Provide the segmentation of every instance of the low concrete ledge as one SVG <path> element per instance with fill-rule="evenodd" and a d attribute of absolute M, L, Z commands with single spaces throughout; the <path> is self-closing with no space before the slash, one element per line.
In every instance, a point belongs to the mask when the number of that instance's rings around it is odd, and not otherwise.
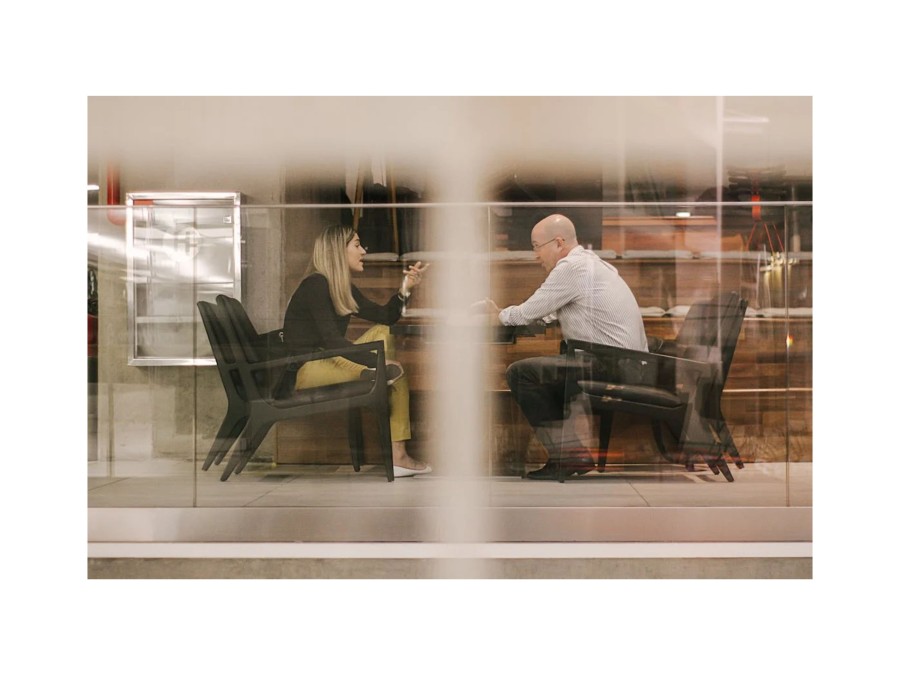
<path fill-rule="evenodd" d="M 810 543 L 779 543 L 480 544 L 89 544 L 88 579 L 443 579 L 450 578 L 517 579 L 812 579 L 812 547 Z"/>
<path fill-rule="evenodd" d="M 764 558 L 668 559 L 664 558 L 596 559 L 507 559 L 474 561 L 397 559 L 246 559 L 97 558 L 88 560 L 88 579 L 444 579 L 461 578 L 484 579 L 812 579 L 812 558 Z"/>
<path fill-rule="evenodd" d="M 88 543 L 116 542 L 275 543 L 312 542 L 335 543 L 343 542 L 396 543 L 438 542 L 459 539 L 458 515 L 448 509 L 412 506 L 392 507 L 115 508 L 88 508 Z M 497 507 L 468 510 L 465 515 L 476 537 L 503 543 L 534 542 L 572 543 L 617 542 L 807 542 L 812 540 L 812 507 L 707 507 Z"/>

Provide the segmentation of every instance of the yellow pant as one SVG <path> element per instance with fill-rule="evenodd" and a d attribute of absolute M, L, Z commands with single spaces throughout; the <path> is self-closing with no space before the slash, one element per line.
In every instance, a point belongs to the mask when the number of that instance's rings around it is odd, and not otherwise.
<path fill-rule="evenodd" d="M 303 389 L 357 380 L 366 367 L 342 357 L 334 357 L 308 362 L 298 370 L 295 389 Z M 409 413 L 409 387 L 405 373 L 389 387 L 390 424 L 392 442 L 411 439 Z M 355 343 L 358 344 L 375 341 L 382 341 L 385 345 L 386 359 L 395 359 L 394 343 L 388 327 L 383 325 L 376 325 L 361 336 Z"/>

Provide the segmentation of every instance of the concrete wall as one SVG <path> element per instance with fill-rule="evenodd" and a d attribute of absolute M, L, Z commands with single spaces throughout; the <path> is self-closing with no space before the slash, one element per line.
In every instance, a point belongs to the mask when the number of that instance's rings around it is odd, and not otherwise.
<path fill-rule="evenodd" d="M 126 268 L 123 253 L 126 228 L 111 222 L 105 213 L 93 213 L 89 230 L 102 232 L 106 238 L 123 242 L 120 248 L 101 248 L 97 253 L 99 288 L 99 324 L 97 408 L 97 447 L 99 459 L 138 460 L 157 458 L 190 459 L 196 451 L 203 458 L 225 412 L 225 396 L 215 367 L 143 366 L 128 365 L 129 346 L 128 342 Z M 107 167 L 113 165 L 120 173 L 122 203 L 129 192 L 166 191 L 241 191 L 246 204 L 282 204 L 284 187 L 282 167 L 273 163 L 221 165 L 212 168 L 191 156 L 173 151 L 171 161 L 142 162 L 139 157 L 110 158 L 100 164 L 104 198 Z M 242 266 L 243 298 L 253 320 L 262 332 L 280 326 L 284 308 L 282 301 L 282 211 L 270 209 L 247 209 L 243 214 L 244 261 Z M 271 457 L 274 440 L 268 438 L 257 454 L 260 458 Z M 120 214 L 112 213 L 114 221 Z"/>

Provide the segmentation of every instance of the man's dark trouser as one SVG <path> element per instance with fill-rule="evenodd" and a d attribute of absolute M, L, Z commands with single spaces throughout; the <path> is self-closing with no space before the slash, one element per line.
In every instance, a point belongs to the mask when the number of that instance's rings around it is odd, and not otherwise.
<path fill-rule="evenodd" d="M 572 403 L 580 392 L 574 383 L 581 379 L 597 379 L 627 383 L 635 383 L 641 380 L 640 368 L 637 364 L 620 361 L 614 364 L 605 364 L 581 355 L 570 357 L 562 355 L 521 359 L 511 364 L 505 373 L 511 393 L 552 459 L 558 458 L 568 450 L 573 450 L 581 444 L 574 432 L 574 423 L 567 411 L 580 409 Z M 567 390 L 567 371 L 570 376 Z"/>

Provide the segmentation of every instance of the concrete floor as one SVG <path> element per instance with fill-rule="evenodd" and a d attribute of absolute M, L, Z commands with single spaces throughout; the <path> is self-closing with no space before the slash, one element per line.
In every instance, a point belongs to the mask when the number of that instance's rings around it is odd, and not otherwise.
<path fill-rule="evenodd" d="M 386 482 L 381 466 L 364 466 L 358 474 L 348 466 L 317 466 L 309 465 L 261 466 L 249 465 L 243 472 L 222 483 L 219 470 L 194 471 L 193 462 L 161 461 L 143 462 L 118 461 L 111 476 L 108 464 L 89 462 L 88 505 L 93 508 L 124 507 L 424 507 L 442 504 L 455 479 L 442 474 L 439 465 L 432 474 Z M 477 481 L 479 497 L 486 505 L 502 507 L 593 507 L 812 506 L 812 463 L 756 463 L 739 470 L 732 467 L 735 480 L 731 483 L 704 468 L 689 472 L 680 467 L 667 465 L 611 467 L 603 474 L 594 472 L 559 483 L 555 481 L 533 481 L 511 476 L 486 477 Z"/>

